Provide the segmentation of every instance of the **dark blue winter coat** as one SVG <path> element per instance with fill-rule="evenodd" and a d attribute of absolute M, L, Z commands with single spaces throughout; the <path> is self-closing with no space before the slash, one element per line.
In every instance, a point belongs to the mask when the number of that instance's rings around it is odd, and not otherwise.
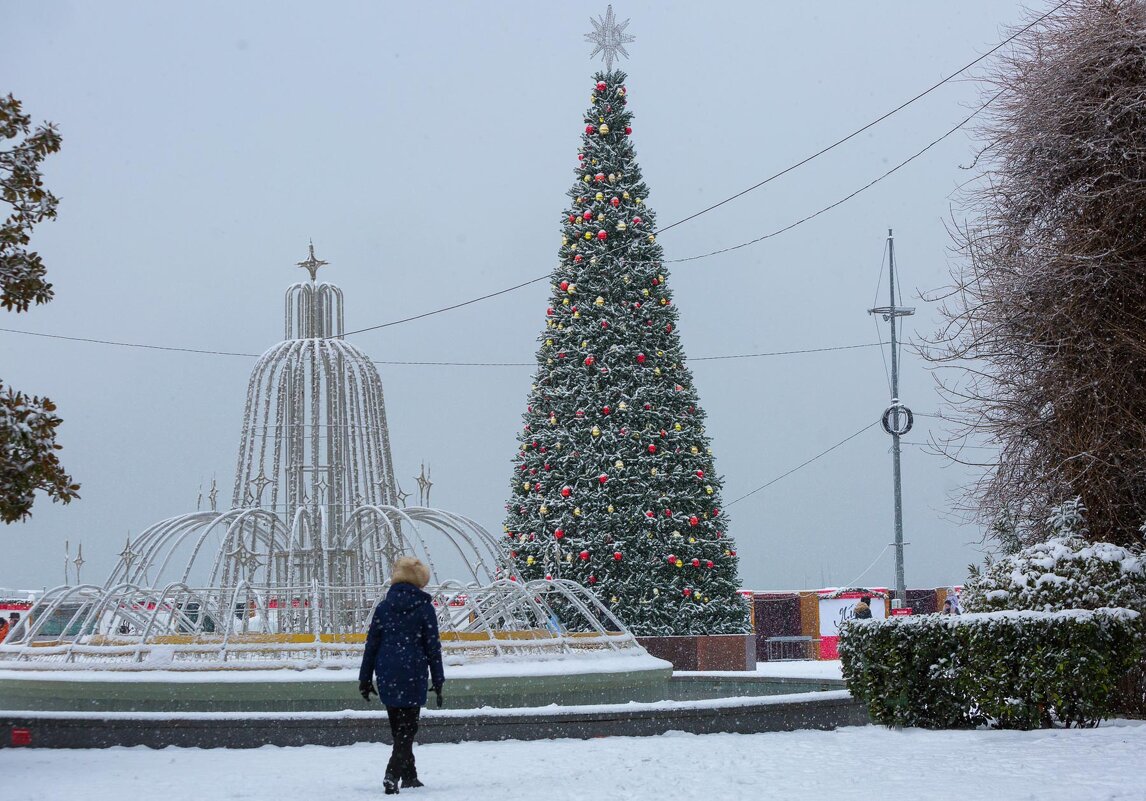
<path fill-rule="evenodd" d="M 436 615 L 430 595 L 409 583 L 398 583 L 391 586 L 386 597 L 375 609 L 368 633 L 359 680 L 370 681 L 372 671 L 376 675 L 378 696 L 383 704 L 392 707 L 416 707 L 425 705 L 427 696 L 427 671 L 432 675 L 433 686 L 441 687 L 444 681 L 440 639 Z"/>

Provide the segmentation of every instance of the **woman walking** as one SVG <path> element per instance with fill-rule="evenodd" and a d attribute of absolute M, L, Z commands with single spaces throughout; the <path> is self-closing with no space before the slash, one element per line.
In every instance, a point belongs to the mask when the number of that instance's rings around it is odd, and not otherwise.
<path fill-rule="evenodd" d="M 391 585 L 386 597 L 375 609 L 367 637 L 359 679 L 359 691 L 368 702 L 374 690 L 372 675 L 377 678 L 377 695 L 386 707 L 393 740 L 393 749 L 384 777 L 385 794 L 397 794 L 400 786 L 407 788 L 423 786 L 417 775 L 412 745 L 418 728 L 420 709 L 427 700 L 427 671 L 430 675 L 438 706 L 441 706 L 444 680 L 439 632 L 431 596 L 422 590 L 431 578 L 429 568 L 415 557 L 402 557 L 392 566 Z"/>

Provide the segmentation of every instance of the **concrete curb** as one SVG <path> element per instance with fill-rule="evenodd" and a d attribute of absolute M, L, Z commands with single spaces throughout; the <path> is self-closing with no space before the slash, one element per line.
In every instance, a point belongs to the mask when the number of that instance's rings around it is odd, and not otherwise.
<path fill-rule="evenodd" d="M 866 708 L 852 698 L 833 693 L 829 697 L 777 702 L 744 703 L 743 698 L 727 706 L 636 709 L 598 707 L 586 712 L 507 714 L 504 709 L 493 715 L 475 709 L 472 714 L 430 715 L 423 717 L 418 737 L 420 743 L 568 738 L 581 739 L 612 736 L 651 736 L 677 730 L 693 734 L 789 731 L 799 729 L 825 729 L 870 723 Z M 28 748 L 103 748 L 117 746 L 236 748 L 309 745 L 340 746 L 361 742 L 390 742 L 385 714 L 282 716 L 206 716 L 134 717 L 128 714 L 71 714 L 0 711 L 0 748 L 28 737 Z"/>

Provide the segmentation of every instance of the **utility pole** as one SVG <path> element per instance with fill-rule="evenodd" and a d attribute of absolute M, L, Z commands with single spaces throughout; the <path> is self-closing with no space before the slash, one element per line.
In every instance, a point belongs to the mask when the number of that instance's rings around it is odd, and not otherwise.
<path fill-rule="evenodd" d="M 889 228 L 887 243 L 889 267 L 890 306 L 868 309 L 868 314 L 880 314 L 890 324 L 891 340 L 891 402 L 883 414 L 882 421 L 883 428 L 892 438 L 894 509 L 894 536 L 896 583 L 894 607 L 903 607 L 906 603 L 906 589 L 904 573 L 904 546 L 902 518 L 901 459 L 900 438 L 911 430 L 914 418 L 910 410 L 900 402 L 898 382 L 899 374 L 899 359 L 896 318 L 914 315 L 914 307 L 897 306 L 895 282 L 895 268 L 893 232 Z"/>

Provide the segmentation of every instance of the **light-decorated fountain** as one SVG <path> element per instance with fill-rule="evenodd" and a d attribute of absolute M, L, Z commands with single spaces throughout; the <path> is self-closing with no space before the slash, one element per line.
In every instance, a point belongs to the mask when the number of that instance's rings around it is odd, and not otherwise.
<path fill-rule="evenodd" d="M 517 672 L 536 685 L 538 675 L 576 675 L 584 664 L 593 675 L 616 668 L 663 677 L 665 664 L 650 658 L 623 624 L 587 590 L 571 581 L 518 581 L 494 536 L 467 517 L 435 508 L 404 506 L 395 480 L 381 379 L 370 357 L 344 339 L 343 292 L 335 285 L 317 280 L 322 266 L 311 245 L 309 257 L 300 263 L 310 278 L 287 288 L 285 303 L 285 338 L 258 358 L 249 380 L 231 504 L 227 511 L 197 511 L 158 522 L 127 543 L 105 584 L 60 586 L 42 596 L 0 647 L 0 706 L 14 709 L 12 697 L 51 708 L 72 708 L 73 703 L 18 679 L 71 678 L 69 697 L 83 708 L 198 708 L 187 686 L 192 675 L 209 684 L 226 672 L 226 692 L 213 687 L 201 709 L 246 707 L 267 708 L 253 687 L 270 682 L 284 709 L 356 706 L 352 690 L 371 613 L 389 586 L 389 566 L 401 555 L 417 555 L 429 568 L 448 675 L 472 672 L 502 681 Z M 98 674 L 106 691 L 109 676 L 135 674 L 99 705 L 86 679 Z M 321 673 L 322 681 L 293 679 L 296 672 Z M 474 702 L 489 703 L 489 693 L 479 687 Z M 138 687 L 155 684 L 149 697 L 139 699 Z M 537 663 L 560 663 L 538 670 Z"/>

